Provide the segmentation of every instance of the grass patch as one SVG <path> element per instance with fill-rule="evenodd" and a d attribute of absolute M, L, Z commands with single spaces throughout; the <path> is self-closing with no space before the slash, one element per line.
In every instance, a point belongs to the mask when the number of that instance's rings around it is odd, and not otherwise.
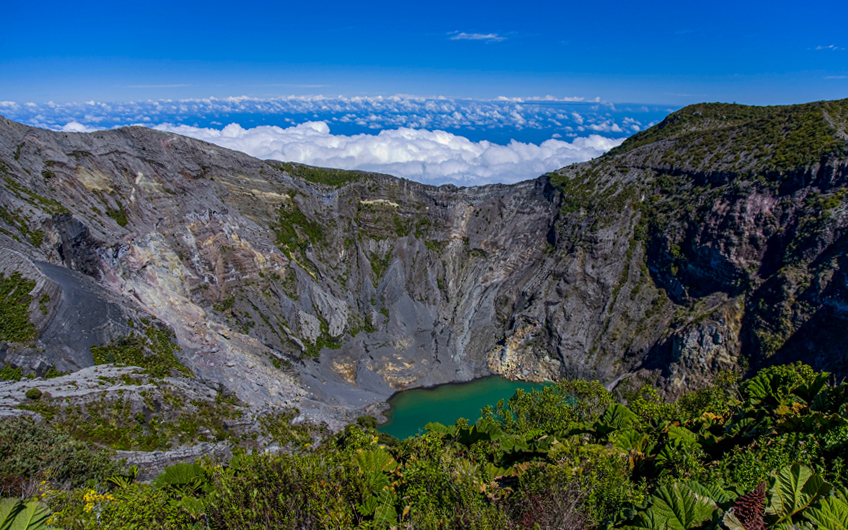
<path fill-rule="evenodd" d="M 265 162 L 269 165 L 290 175 L 302 178 L 310 182 L 322 184 L 334 187 L 340 187 L 353 182 L 357 182 L 363 180 L 367 177 L 367 173 L 356 171 L 315 167 L 296 163 L 276 162 Z"/>
<path fill-rule="evenodd" d="M 116 221 L 119 226 L 124 227 L 128 224 L 129 220 L 125 210 L 121 204 L 118 210 L 108 209 L 106 213 L 109 217 Z"/>
<path fill-rule="evenodd" d="M 104 346 L 92 346 L 91 350 L 95 364 L 116 364 L 141 367 L 147 373 L 155 377 L 166 377 L 176 374 L 191 376 L 192 372 L 178 361 L 175 354 L 179 347 L 173 342 L 173 338 L 169 330 L 150 325 L 144 331 L 143 335 L 133 332 L 129 336 L 118 339 Z"/>
<path fill-rule="evenodd" d="M 8 277 L 4 274 L 0 275 L 0 341 L 23 343 L 29 342 L 35 339 L 37 335 L 35 325 L 30 321 L 29 308 L 33 298 L 29 294 L 35 287 L 35 281 L 26 279 L 19 272 L 13 272 Z"/>
<path fill-rule="evenodd" d="M 299 208 L 293 200 L 291 205 L 282 204 L 279 210 L 277 224 L 275 228 L 276 242 L 279 248 L 290 255 L 293 251 L 305 252 L 310 243 L 314 245 L 324 242 L 325 237 L 321 223 L 309 219 Z"/>
<path fill-rule="evenodd" d="M 9 365 L 5 365 L 0 371 L 0 380 L 9 381 L 20 381 L 23 377 L 22 368 L 20 367 L 13 368 Z"/>

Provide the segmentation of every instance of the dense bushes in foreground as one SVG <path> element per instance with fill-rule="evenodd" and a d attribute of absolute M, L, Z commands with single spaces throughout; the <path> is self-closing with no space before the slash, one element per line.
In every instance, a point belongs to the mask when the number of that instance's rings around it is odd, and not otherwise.
<path fill-rule="evenodd" d="M 99 480 L 96 471 L 83 472 L 71 485 L 92 477 L 87 487 L 62 489 L 48 477 L 37 495 L 54 510 L 51 524 L 65 529 L 128 529 L 391 528 L 565 528 L 724 529 L 805 528 L 845 529 L 848 518 L 846 462 L 848 455 L 848 385 L 829 382 L 828 377 L 800 364 L 766 369 L 744 383 L 729 374 L 708 388 L 685 395 L 673 403 L 664 403 L 653 388 L 644 387 L 620 403 L 597 382 L 567 381 L 530 393 L 519 391 L 512 399 L 485 410 L 482 419 L 472 426 L 462 421 L 453 426 L 427 424 L 426 434 L 387 446 L 370 425 L 353 425 L 314 448 L 290 455 L 239 454 L 223 466 L 210 462 L 172 467 L 151 484 L 137 483 L 128 475 Z M 9 461 L 10 445 L 0 445 L 0 461 Z"/>

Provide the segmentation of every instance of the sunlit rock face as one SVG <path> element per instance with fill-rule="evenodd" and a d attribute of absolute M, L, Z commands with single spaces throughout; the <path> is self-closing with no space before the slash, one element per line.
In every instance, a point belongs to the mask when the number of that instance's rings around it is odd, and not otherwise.
<path fill-rule="evenodd" d="M 145 320 L 169 326 L 181 348 L 178 357 L 202 382 L 230 390 L 247 403 L 296 405 L 306 415 L 338 421 L 375 408 L 396 390 L 470 379 L 495 373 L 532 381 L 582 377 L 601 380 L 611 386 L 657 380 L 672 394 L 703 384 L 745 354 L 753 364 L 800 358 L 828 369 L 841 369 L 834 348 L 843 332 L 827 323 L 843 322 L 848 302 L 844 269 L 846 160 L 836 155 L 792 173 L 792 185 L 754 179 L 720 161 L 692 168 L 663 155 L 684 150 L 680 140 L 665 138 L 634 148 L 625 146 L 600 159 L 521 183 L 474 188 L 432 187 L 383 175 L 326 170 L 269 162 L 176 135 L 136 127 L 88 134 L 49 132 L 2 120 L 0 126 L 0 166 L 3 176 L 2 271 L 27 270 L 52 301 L 44 309 L 30 308 L 40 333 L 35 343 L 4 345 L 4 358 L 20 366 L 53 365 L 67 371 L 92 365 L 90 347 L 130 333 Z M 826 217 L 817 201 L 828 201 Z"/>

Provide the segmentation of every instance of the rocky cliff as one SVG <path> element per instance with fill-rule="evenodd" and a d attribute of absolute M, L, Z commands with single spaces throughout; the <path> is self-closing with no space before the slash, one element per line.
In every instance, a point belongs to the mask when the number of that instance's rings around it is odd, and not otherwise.
<path fill-rule="evenodd" d="M 844 350 L 848 293 L 846 253 L 848 153 L 848 100 L 771 108 L 708 104 L 684 108 L 601 158 L 522 183 L 475 188 L 431 187 L 383 175 L 322 169 L 257 159 L 191 139 L 137 127 L 86 134 L 50 132 L 0 119 L 0 270 L 8 282 L 28 280 L 30 331 L 3 339 L 3 362 L 40 373 L 50 367 L 67 373 L 109 360 L 101 353 L 138 335 L 146 359 L 171 354 L 188 375 L 252 404 L 296 406 L 303 414 L 336 424 L 377 406 L 396 390 L 498 374 L 534 380 L 583 377 L 626 386 L 658 379 L 671 394 L 701 383 L 723 368 L 801 359 L 819 368 L 846 373 Z M 162 332 L 177 346 L 162 353 Z"/>

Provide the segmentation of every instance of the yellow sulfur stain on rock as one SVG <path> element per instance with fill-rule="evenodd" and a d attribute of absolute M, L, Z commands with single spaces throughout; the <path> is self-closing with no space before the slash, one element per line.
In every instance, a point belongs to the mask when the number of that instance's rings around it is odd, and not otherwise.
<path fill-rule="evenodd" d="M 112 192 L 113 179 L 107 175 L 97 170 L 90 170 L 79 165 L 76 170 L 76 177 L 84 187 L 91 191 L 101 191 Z"/>

